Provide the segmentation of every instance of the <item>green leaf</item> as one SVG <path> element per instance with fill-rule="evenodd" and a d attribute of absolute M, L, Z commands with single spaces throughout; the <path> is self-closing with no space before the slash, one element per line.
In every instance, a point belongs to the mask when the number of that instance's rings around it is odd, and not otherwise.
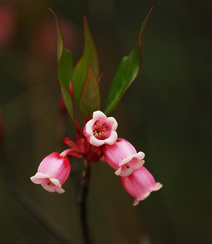
<path fill-rule="evenodd" d="M 57 29 L 58 40 L 57 49 L 57 58 L 58 62 L 57 73 L 58 80 L 60 84 L 61 88 L 62 95 L 67 109 L 72 119 L 74 118 L 73 107 L 72 99 L 70 94 L 69 91 L 69 86 L 73 73 L 73 55 L 69 50 L 65 49 L 64 50 L 63 38 L 60 26 L 57 15 L 50 9 L 49 9 L 54 15 L 56 21 Z"/>
<path fill-rule="evenodd" d="M 138 75 L 141 67 L 141 59 L 140 46 L 142 42 L 142 33 L 143 31 L 150 14 L 152 10 L 152 8 L 151 8 L 149 13 L 142 25 L 141 30 L 138 37 L 137 44 L 133 51 L 127 56 L 122 58 L 121 62 L 116 73 L 109 93 L 106 104 L 105 113 L 107 115 L 117 106 L 120 100 L 128 88 Z"/>
<path fill-rule="evenodd" d="M 80 97 L 79 102 L 79 107 L 80 111 L 84 118 L 89 119 L 91 118 L 94 111 L 99 110 L 100 106 L 100 95 L 99 84 L 98 79 L 91 66 L 88 63 L 88 69 L 84 84 Z"/>
<path fill-rule="evenodd" d="M 76 65 L 74 69 L 72 80 L 72 82 L 74 93 L 75 99 L 78 106 L 79 102 L 80 96 L 85 80 L 88 69 L 88 65 L 89 63 L 97 77 L 99 76 L 99 67 L 98 56 L 94 42 L 86 19 L 84 16 L 84 50 L 81 58 Z"/>
<path fill-rule="evenodd" d="M 62 55 L 58 63 L 58 77 L 60 84 L 66 88 L 68 91 L 69 89 L 69 85 L 72 77 L 73 71 L 73 57 L 72 53 L 68 50 L 67 49 L 63 49 Z"/>
<path fill-rule="evenodd" d="M 58 62 L 62 54 L 64 46 L 63 43 L 63 38 L 59 22 L 58 18 L 55 12 L 49 8 L 49 9 L 53 14 L 55 18 L 56 22 L 57 30 L 57 60 Z"/>

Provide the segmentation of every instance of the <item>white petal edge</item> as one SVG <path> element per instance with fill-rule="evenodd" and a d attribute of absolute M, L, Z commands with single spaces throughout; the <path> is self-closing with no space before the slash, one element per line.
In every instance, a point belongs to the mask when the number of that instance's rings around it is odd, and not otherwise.
<path fill-rule="evenodd" d="M 85 130 L 88 135 L 92 136 L 93 134 L 93 128 L 92 128 L 95 122 L 92 118 L 91 120 L 89 120 L 86 124 Z"/>
<path fill-rule="evenodd" d="M 106 139 L 105 138 L 104 142 L 109 145 L 113 145 L 116 141 L 118 136 L 116 131 L 111 131 L 111 135 Z"/>
<path fill-rule="evenodd" d="M 102 119 L 107 119 L 107 116 L 102 112 L 98 110 L 94 112 L 93 113 L 93 120 L 95 120 L 95 121 L 101 118 Z"/>
<path fill-rule="evenodd" d="M 139 204 L 139 202 L 145 199 L 150 195 L 151 191 L 149 192 L 144 195 L 143 196 L 141 199 L 135 199 L 134 204 L 133 202 L 133 206 L 135 206 Z"/>
<path fill-rule="evenodd" d="M 61 186 L 60 188 L 56 188 L 57 193 L 61 194 L 65 192 L 65 191 Z"/>
<path fill-rule="evenodd" d="M 41 184 L 39 180 L 39 183 L 37 181 L 37 180 L 42 179 L 49 178 L 49 176 L 45 174 L 38 172 L 34 175 L 35 176 L 30 177 L 30 180 L 34 183 L 36 184 Z"/>
<path fill-rule="evenodd" d="M 92 135 L 90 138 L 89 144 L 90 143 L 91 145 L 98 146 L 96 147 L 103 145 L 104 144 L 104 140 L 99 140 L 94 136 Z"/>
<path fill-rule="evenodd" d="M 121 172 L 121 166 L 116 172 L 115 170 L 115 174 L 118 176 L 120 176 Z"/>
<path fill-rule="evenodd" d="M 112 126 L 112 130 L 116 130 L 118 126 L 118 124 L 114 117 L 108 117 L 107 120 Z"/>
<path fill-rule="evenodd" d="M 133 173 L 134 169 L 133 168 L 129 168 L 122 171 L 122 167 L 121 167 L 114 173 L 118 176 L 120 176 L 124 177 L 128 176 Z"/>
<path fill-rule="evenodd" d="M 57 187 L 61 187 L 61 185 L 58 179 L 53 178 L 49 178 L 50 181 Z"/>
<path fill-rule="evenodd" d="M 137 152 L 139 153 L 133 154 L 123 159 L 121 163 L 120 162 L 119 166 L 122 166 L 127 163 L 133 158 L 138 158 L 136 159 L 142 160 L 145 156 L 146 155 L 142 152 Z M 142 166 L 144 163 L 143 161 Z"/>
<path fill-rule="evenodd" d="M 155 187 L 149 189 L 151 189 L 151 191 L 157 191 L 163 187 L 164 186 L 160 183 L 158 181 L 155 185 Z"/>

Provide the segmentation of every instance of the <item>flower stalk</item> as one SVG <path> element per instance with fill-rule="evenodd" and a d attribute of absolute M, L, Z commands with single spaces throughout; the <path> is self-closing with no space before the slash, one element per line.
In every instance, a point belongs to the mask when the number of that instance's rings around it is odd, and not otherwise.
<path fill-rule="evenodd" d="M 85 159 L 84 164 L 84 168 L 82 176 L 81 189 L 80 195 L 79 196 L 80 214 L 81 225 L 84 239 L 86 244 L 91 244 L 90 234 L 89 234 L 87 218 L 87 208 L 86 206 L 89 188 L 90 182 L 91 172 L 92 162 Z"/>

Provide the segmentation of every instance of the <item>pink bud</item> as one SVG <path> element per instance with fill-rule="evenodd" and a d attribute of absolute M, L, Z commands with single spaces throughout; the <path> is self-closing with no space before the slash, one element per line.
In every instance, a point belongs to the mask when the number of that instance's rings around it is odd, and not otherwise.
<path fill-rule="evenodd" d="M 98 147 L 99 146 L 106 144 L 111 145 L 117 140 L 117 134 L 116 130 L 118 125 L 116 120 L 112 117 L 108 117 L 102 112 L 98 110 L 93 113 L 93 118 L 87 122 L 84 128 L 83 132 L 90 144 L 91 144 Z"/>
<path fill-rule="evenodd" d="M 61 193 L 65 192 L 62 186 L 66 181 L 69 176 L 71 170 L 71 166 L 69 161 L 65 154 L 63 153 L 60 154 L 56 152 L 54 152 L 47 156 L 43 159 L 39 166 L 36 174 L 30 178 L 33 183 L 37 184 L 41 184 L 44 189 L 50 192 L 56 192 Z"/>
<path fill-rule="evenodd" d="M 118 175 L 123 176 L 127 176 L 131 174 L 134 170 L 139 168 L 143 166 L 145 154 L 142 152 L 137 152 L 136 150 L 131 143 L 124 139 L 119 138 L 113 145 L 109 145 L 103 149 L 103 153 L 104 157 L 103 156 L 103 161 L 107 162 L 110 166 L 116 170 L 115 174 Z"/>
<path fill-rule="evenodd" d="M 154 178 L 150 172 L 143 166 L 142 167 L 136 170 L 130 175 L 126 177 L 120 177 L 122 185 L 129 194 L 135 198 L 135 200 L 133 204 L 135 206 L 141 201 L 148 197 L 152 191 L 156 191 L 160 189 L 163 186 L 159 183 L 156 183 Z"/>

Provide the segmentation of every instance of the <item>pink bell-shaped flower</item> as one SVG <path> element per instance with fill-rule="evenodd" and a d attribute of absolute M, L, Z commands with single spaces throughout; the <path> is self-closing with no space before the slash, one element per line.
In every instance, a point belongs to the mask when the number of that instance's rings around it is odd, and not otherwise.
<path fill-rule="evenodd" d="M 62 193 L 66 191 L 62 188 L 62 186 L 66 181 L 69 176 L 71 170 L 71 166 L 69 160 L 66 156 L 68 151 L 66 149 L 64 152 L 60 154 L 56 152 L 52 153 L 44 158 L 40 164 L 39 166 L 36 174 L 30 178 L 33 183 L 37 184 L 41 184 L 44 189 L 50 192 L 55 192 Z"/>
<path fill-rule="evenodd" d="M 93 118 L 86 123 L 83 132 L 88 141 L 91 145 L 99 147 L 100 146 L 105 144 L 112 145 L 117 139 L 117 134 L 116 130 L 118 125 L 116 120 L 112 117 L 108 117 L 102 112 L 98 110 L 93 113 Z"/>
<path fill-rule="evenodd" d="M 122 185 L 129 194 L 135 198 L 135 200 L 133 204 L 133 206 L 136 206 L 139 202 L 145 199 L 149 196 L 152 191 L 156 191 L 160 189 L 163 186 L 159 183 L 156 183 L 154 178 L 150 172 L 143 166 L 142 167 L 136 170 L 130 175 L 126 177 L 120 177 Z"/>
<path fill-rule="evenodd" d="M 130 175 L 133 171 L 140 168 L 144 164 L 144 160 L 145 154 L 142 152 L 137 152 L 136 150 L 131 143 L 124 139 L 119 138 L 113 145 L 109 145 L 103 148 L 103 156 L 102 160 L 106 162 L 113 168 L 116 170 L 115 174 L 118 175 L 122 176 L 126 176 Z"/>

